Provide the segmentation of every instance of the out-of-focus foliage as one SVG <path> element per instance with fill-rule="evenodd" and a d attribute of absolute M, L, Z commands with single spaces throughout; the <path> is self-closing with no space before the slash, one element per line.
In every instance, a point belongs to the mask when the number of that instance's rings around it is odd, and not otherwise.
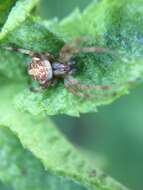
<path fill-rule="evenodd" d="M 6 0 L 7 1 L 4 1 L 2 5 L 3 5 L 3 7 L 9 6 L 7 7 L 11 6 L 10 5 L 14 5 L 13 7 L 12 7 L 11 11 L 8 16 L 7 14 L 3 15 L 6 17 L 7 15 L 7 19 L 4 24 L 1 30 L 0 35 L 0 40 L 3 40 L 4 37 L 9 34 L 9 32 L 13 30 L 13 29 L 21 24 L 29 15 L 29 14 L 33 9 L 39 1 L 40 0 L 22 0 L 16 1 L 17 0 L 13 1 L 15 0 L 10 1 Z M 14 2 L 16 2 L 15 5 Z M 7 12 L 5 11 L 4 11 L 5 13 Z M 9 11 L 9 8 L 8 9 Z"/>
<path fill-rule="evenodd" d="M 24 150 L 17 138 L 7 128 L 1 126 L 0 129 L 0 170 L 1 168 L 0 175 L 0 179 L 5 183 L 3 184 L 7 184 L 15 190 L 48 190 L 46 189 L 55 190 L 65 190 L 70 189 L 83 190 L 85 189 L 78 185 L 67 179 L 61 178 L 51 174 L 45 170 L 45 169 L 39 160 L 34 157 L 31 153 L 31 152 Z M 4 187 L 0 187 L 1 190 L 5 190 Z"/>
<path fill-rule="evenodd" d="M 0 30 L 2 26 L 5 22 L 8 16 L 8 14 L 14 4 L 15 4 L 16 0 L 1 0 L 0 3 Z"/>
<path fill-rule="evenodd" d="M 3 190 L 14 190 L 12 188 L 7 185 L 4 185 L 4 184 L 0 182 L 0 189 Z"/>

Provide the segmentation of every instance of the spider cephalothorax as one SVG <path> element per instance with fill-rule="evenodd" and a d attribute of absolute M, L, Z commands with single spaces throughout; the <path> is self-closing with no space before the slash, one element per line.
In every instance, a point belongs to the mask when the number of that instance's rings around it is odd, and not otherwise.
<path fill-rule="evenodd" d="M 84 97 L 93 97 L 93 94 L 91 94 L 84 91 L 93 90 L 102 90 L 106 91 L 111 90 L 116 87 L 118 86 L 114 85 L 109 86 L 105 85 L 90 85 L 92 86 L 84 85 L 80 84 L 73 76 L 73 75 L 77 70 L 75 66 L 76 65 L 75 61 L 72 60 L 73 55 L 78 53 L 81 52 L 90 52 L 95 53 L 93 52 L 102 53 L 114 53 L 105 48 L 92 47 L 76 48 L 70 47 L 70 46 L 66 44 L 61 50 L 59 53 L 59 58 L 57 59 L 52 55 L 48 53 L 36 53 L 29 50 L 22 49 L 18 48 L 9 47 L 5 47 L 6 50 L 17 51 L 30 56 L 32 57 L 32 61 L 28 64 L 28 73 L 32 78 L 32 79 L 37 81 L 39 84 L 39 88 L 31 88 L 34 92 L 38 92 L 49 87 L 49 86 L 53 86 L 59 79 L 63 79 L 65 88 L 70 92 L 77 96 Z M 114 93 L 111 94 L 107 93 L 102 93 L 100 92 L 99 96 L 113 96 L 116 94 Z"/>

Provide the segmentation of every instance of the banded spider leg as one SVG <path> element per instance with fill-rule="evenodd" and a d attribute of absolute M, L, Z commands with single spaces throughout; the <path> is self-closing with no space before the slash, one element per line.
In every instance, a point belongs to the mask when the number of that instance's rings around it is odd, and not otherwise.
<path fill-rule="evenodd" d="M 109 97 L 117 96 L 117 95 L 116 91 L 112 92 L 108 92 L 111 90 L 117 87 L 116 85 L 107 86 L 103 85 L 86 85 L 80 84 L 80 82 L 72 77 L 66 77 L 64 80 L 64 85 L 65 87 L 68 91 L 76 96 L 86 98 L 87 98 L 106 97 L 104 98 Z M 98 93 L 96 94 L 90 93 L 87 91 L 97 92 L 98 90 Z M 102 92 L 105 91 L 105 93 Z"/>
<path fill-rule="evenodd" d="M 80 97 L 88 98 L 105 97 L 111 97 L 118 96 L 118 90 L 120 90 L 120 88 L 123 88 L 127 86 L 129 87 L 130 86 L 137 84 L 138 81 L 140 81 L 140 78 L 135 79 L 137 80 L 133 80 L 123 83 L 119 84 L 103 85 L 88 85 L 82 84 L 76 79 L 71 76 L 67 76 L 64 80 L 64 85 L 67 90 L 73 94 Z M 95 92 L 99 92 L 97 94 L 89 93 L 89 91 Z"/>

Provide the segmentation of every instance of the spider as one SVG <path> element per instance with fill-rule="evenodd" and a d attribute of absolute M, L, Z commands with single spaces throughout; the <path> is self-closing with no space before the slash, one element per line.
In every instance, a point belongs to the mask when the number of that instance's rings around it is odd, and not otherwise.
<path fill-rule="evenodd" d="M 89 93 L 85 93 L 85 91 L 92 90 L 102 90 L 106 91 L 111 90 L 118 85 L 89 85 L 79 84 L 81 83 L 72 76 L 77 72 L 77 70 L 75 66 L 76 64 L 74 60 L 73 62 L 73 55 L 77 54 L 81 52 L 88 53 L 90 52 L 95 53 L 95 52 L 100 53 L 113 53 L 113 52 L 105 48 L 94 47 L 87 47 L 79 48 L 73 47 L 67 44 L 65 44 L 60 51 L 58 60 L 52 54 L 48 53 L 36 53 L 32 51 L 24 49 L 11 47 L 5 47 L 6 50 L 15 51 L 25 54 L 32 57 L 32 61 L 28 64 L 28 73 L 32 78 L 34 80 L 38 82 L 39 83 L 39 87 L 35 88 L 29 88 L 34 92 L 39 92 L 44 89 L 46 89 L 50 86 L 54 86 L 57 82 L 58 80 L 63 79 L 64 83 L 64 87 L 71 93 L 77 96 L 82 97 L 88 97 L 101 96 L 105 97 L 110 96 L 115 96 L 116 94 L 115 92 L 111 94 L 107 93 L 102 93 L 94 95 Z M 77 39 L 76 42 L 80 42 Z"/>

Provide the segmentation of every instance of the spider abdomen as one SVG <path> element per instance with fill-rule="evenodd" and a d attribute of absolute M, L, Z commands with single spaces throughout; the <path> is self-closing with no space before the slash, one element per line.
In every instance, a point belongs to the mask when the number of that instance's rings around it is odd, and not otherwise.
<path fill-rule="evenodd" d="M 53 70 L 50 62 L 46 59 L 41 60 L 40 58 L 36 57 L 35 56 L 32 60 L 32 62 L 30 63 L 28 71 L 29 75 L 31 75 L 33 79 L 37 81 L 41 84 L 43 84 L 48 81 L 50 81 L 53 77 Z"/>

